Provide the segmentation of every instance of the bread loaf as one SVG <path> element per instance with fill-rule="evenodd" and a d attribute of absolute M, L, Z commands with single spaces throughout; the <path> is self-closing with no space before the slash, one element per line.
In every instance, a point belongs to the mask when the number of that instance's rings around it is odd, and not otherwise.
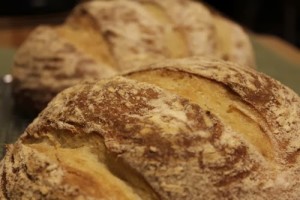
<path fill-rule="evenodd" d="M 44 107 L 50 99 L 63 89 L 73 85 L 83 80 L 88 80 L 96 78 L 106 78 L 134 67 L 168 58 L 179 58 L 191 56 L 212 56 L 240 63 L 244 66 L 254 66 L 253 52 L 248 37 L 239 26 L 222 17 L 212 13 L 202 4 L 186 0 L 154 0 L 116 0 L 112 1 L 93 1 L 79 5 L 70 15 L 64 24 L 54 27 L 42 26 L 35 29 L 16 53 L 13 69 L 14 85 L 14 94 L 17 106 L 30 109 L 29 112 L 38 111 Z"/>
<path fill-rule="evenodd" d="M 300 98 L 293 91 L 269 77 L 250 69 L 243 68 L 235 64 L 221 61 L 194 58 L 160 62 L 120 76 L 95 82 L 88 82 L 77 85 L 65 90 L 52 100 L 47 107 L 33 122 L 15 144 L 8 146 L 6 154 L 0 165 L 1 199 L 129 199 L 195 200 L 238 199 L 251 200 L 255 199 L 294 200 L 300 197 L 300 167 L 299 163 L 300 135 Z"/>

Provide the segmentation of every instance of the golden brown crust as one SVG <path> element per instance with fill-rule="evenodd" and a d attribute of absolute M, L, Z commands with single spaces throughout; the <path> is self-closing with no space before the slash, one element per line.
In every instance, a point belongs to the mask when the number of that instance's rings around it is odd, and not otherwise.
<path fill-rule="evenodd" d="M 36 29 L 29 37 L 17 52 L 13 68 L 13 75 L 15 80 L 14 89 L 17 105 L 30 105 L 40 111 L 52 97 L 62 90 L 82 80 L 88 80 L 94 78 L 104 78 L 146 63 L 150 63 L 167 58 L 179 58 L 189 56 L 212 56 L 241 63 L 241 66 L 254 66 L 253 52 L 248 37 L 238 25 L 213 14 L 201 4 L 190 1 L 174 0 L 159 1 L 141 0 L 117 0 L 113 1 L 93 1 L 79 5 L 69 17 L 63 25 L 56 27 L 43 26 Z"/>
<path fill-rule="evenodd" d="M 86 181 L 93 180 L 102 174 L 106 174 L 115 186 L 106 188 L 99 182 L 93 182 L 92 186 L 101 191 L 113 192 L 117 188 L 123 191 L 117 199 L 122 199 L 124 194 L 133 195 L 131 199 L 271 199 L 297 199 L 300 193 L 300 188 L 298 152 L 300 123 L 300 99 L 294 92 L 270 78 L 251 69 L 244 69 L 232 63 L 197 58 L 193 59 L 172 60 L 158 63 L 128 74 L 124 76 L 96 82 L 89 82 L 72 87 L 59 94 L 27 129 L 15 145 L 11 147 L 1 164 L 1 190 L 7 198 L 26 190 L 29 198 L 44 190 L 37 180 L 46 181 L 41 178 L 31 180 L 26 186 L 15 182 L 16 177 L 22 177 L 15 169 L 25 165 L 35 166 L 44 160 L 49 161 L 51 166 L 56 163 L 58 167 L 53 175 L 59 180 L 69 176 L 64 163 L 72 164 L 72 172 L 85 177 Z M 265 151 L 273 151 L 272 159 L 262 153 L 258 143 L 254 143 L 247 138 L 242 131 L 226 121 L 217 111 L 199 104 L 188 95 L 168 88 L 171 84 L 176 88 L 176 82 L 181 84 L 183 78 L 192 83 L 200 82 L 204 87 L 210 85 L 216 88 L 220 85 L 230 94 L 222 96 L 227 101 L 239 106 L 245 114 L 253 117 L 249 124 L 267 125 L 260 131 L 253 130 L 253 134 L 265 134 L 272 148 Z M 57 187 L 77 188 L 81 186 L 81 182 L 74 178 L 55 186 L 47 185 L 50 192 Z M 77 199 L 81 194 L 84 199 L 99 198 L 98 193 L 93 193 L 92 189 L 84 189 L 75 194 Z M 132 79 L 147 73 L 153 75 L 153 79 L 145 82 Z M 62 199 L 69 196 L 68 191 L 63 191 L 54 198 Z M 162 79 L 166 85 L 161 85 L 154 81 L 155 76 Z M 16 156 L 23 155 L 23 159 L 16 161 L 11 160 L 11 156 Z M 95 172 L 91 177 L 83 173 L 83 169 Z M 39 177 L 38 169 L 32 167 L 32 173 Z M 57 164 L 52 158 L 65 161 Z M 28 191 L 28 187 L 35 187 L 35 192 Z M 78 157 L 86 162 L 77 162 Z M 164 76 L 173 78 L 170 82 Z M 35 159 L 25 159 L 26 155 Z M 229 116 L 233 115 L 233 111 L 226 114 Z M 239 125 L 248 127 L 248 123 Z M 79 163 L 86 163 L 85 168 Z M 101 166 L 105 166 L 105 173 Z M 21 147 L 25 150 L 19 151 Z"/>
<path fill-rule="evenodd" d="M 180 31 L 183 37 L 179 39 L 186 43 L 187 52 L 180 56 L 215 56 L 223 59 L 237 62 L 244 66 L 254 66 L 254 61 L 252 49 L 249 39 L 242 29 L 236 24 L 218 15 L 212 13 L 202 4 L 186 0 L 173 0 L 159 1 L 147 0 L 125 1 L 115 0 L 117 1 L 102 1 L 88 3 L 78 7 L 68 20 L 72 24 L 76 24 L 76 19 L 89 15 L 90 19 L 96 24 L 101 34 L 104 35 L 111 47 L 113 55 L 117 58 L 123 70 L 127 67 L 138 66 L 142 63 L 153 62 L 153 58 L 156 60 L 167 57 L 173 57 L 168 52 L 168 45 L 164 36 L 170 29 L 174 32 Z M 173 44 L 180 41 L 174 40 Z"/>
<path fill-rule="evenodd" d="M 167 0 L 163 1 L 157 0 L 136 0 L 145 4 L 152 4 L 162 9 L 171 20 L 173 25 L 173 29 L 182 31 L 186 44 L 187 42 L 188 54 L 190 56 L 214 56 L 221 59 L 236 62 L 246 67 L 255 67 L 255 60 L 250 40 L 244 30 L 237 24 L 221 16 L 215 12 L 213 12 L 204 5 L 197 2 L 186 0 Z"/>
<path fill-rule="evenodd" d="M 221 83 L 239 96 L 245 102 L 249 104 L 263 116 L 267 123 L 267 127 L 273 133 L 272 137 L 276 138 L 278 144 L 278 148 L 283 148 L 281 152 L 284 154 L 284 158 L 286 159 L 295 154 L 299 148 L 298 136 L 294 133 L 299 131 L 300 118 L 298 116 L 300 115 L 299 104 L 299 98 L 297 94 L 287 87 L 282 85 L 277 81 L 263 74 L 250 69 L 241 69 L 238 65 L 231 63 L 226 63 L 218 61 L 212 61 L 201 58 L 190 58 L 188 59 L 174 60 L 162 62 L 156 65 L 148 66 L 145 68 L 159 68 L 163 66 L 171 70 L 177 70 L 186 72 L 204 77 Z M 220 65 L 224 66 L 225 70 L 221 70 Z M 143 69 L 139 69 L 140 72 Z"/>
<path fill-rule="evenodd" d="M 25 103 L 27 108 L 40 110 L 45 107 L 50 100 L 60 91 L 77 83 L 83 80 L 91 80 L 97 78 L 114 76 L 117 72 L 109 66 L 103 63 L 100 63 L 95 60 L 89 55 L 84 53 L 84 49 L 79 49 L 58 35 L 56 29 L 48 26 L 42 26 L 34 30 L 26 41 L 18 50 L 16 54 L 12 73 L 14 77 L 14 93 L 16 97 L 17 104 Z M 31 106 L 28 106 L 27 102 L 31 102 Z"/>

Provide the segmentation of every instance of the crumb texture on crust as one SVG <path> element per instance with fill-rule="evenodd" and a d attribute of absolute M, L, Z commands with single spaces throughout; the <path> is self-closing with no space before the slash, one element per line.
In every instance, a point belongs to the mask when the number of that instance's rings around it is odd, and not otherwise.
<path fill-rule="evenodd" d="M 278 82 L 253 70 L 240 68 L 233 63 L 195 58 L 164 61 L 124 75 L 96 82 L 86 82 L 70 88 L 59 94 L 27 129 L 15 145 L 11 145 L 0 167 L 1 194 L 7 199 L 11 198 L 20 199 L 24 195 L 29 198 L 48 199 L 54 198 L 61 199 L 72 197 L 80 199 L 143 199 L 147 200 L 162 199 L 270 199 L 297 199 L 300 193 L 299 163 L 300 98 L 292 91 Z M 210 94 L 211 89 L 219 95 Z"/>

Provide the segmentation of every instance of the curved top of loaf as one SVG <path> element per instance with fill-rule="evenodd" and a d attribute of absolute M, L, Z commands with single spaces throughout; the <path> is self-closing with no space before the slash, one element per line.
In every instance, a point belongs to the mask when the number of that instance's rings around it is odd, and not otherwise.
<path fill-rule="evenodd" d="M 242 67 L 254 67 L 255 63 L 251 44 L 247 35 L 240 26 L 212 12 L 200 3 L 187 0 L 167 0 L 163 1 L 157 0 L 153 1 L 147 0 L 121 0 L 105 1 L 92 1 L 81 4 L 69 15 L 64 24 L 55 27 L 41 26 L 34 30 L 16 53 L 13 69 L 14 82 L 13 93 L 15 94 L 16 104 L 22 106 L 32 104 L 31 108 L 40 111 L 58 92 L 83 80 L 88 80 L 96 78 L 107 78 L 114 74 L 123 72 L 129 69 L 168 58 L 179 58 L 191 56 L 211 56 L 240 63 Z"/>
<path fill-rule="evenodd" d="M 77 83 L 81 80 L 90 80 L 99 77 L 109 77 L 115 75 L 117 72 L 105 63 L 100 64 L 97 62 L 90 56 L 84 53 L 85 49 L 80 49 L 75 47 L 64 38 L 62 38 L 51 26 L 40 26 L 34 30 L 20 48 L 19 47 L 14 63 L 13 72 L 15 80 L 21 80 L 20 87 L 35 89 L 33 88 L 46 88 L 55 91 L 59 91 Z"/>
<path fill-rule="evenodd" d="M 249 69 L 243 69 L 237 64 L 204 58 L 195 57 L 191 58 L 174 60 L 168 60 L 155 64 L 145 66 L 145 69 L 141 68 L 137 69 L 137 73 L 143 71 L 152 70 L 164 66 L 165 69 L 184 72 L 207 78 L 220 83 L 236 94 L 246 103 L 252 106 L 256 110 L 257 110 L 267 123 L 265 128 L 270 130 L 272 137 L 276 138 L 276 142 L 282 153 L 285 159 L 293 159 L 294 154 L 300 149 L 300 117 L 300 100 L 298 95 L 289 88 L 283 85 L 276 80 L 262 73 Z M 134 73 L 134 69 L 132 72 L 126 72 L 129 73 Z M 224 67 L 223 70 L 220 66 Z"/>
<path fill-rule="evenodd" d="M 212 12 L 200 3 L 187 0 L 168 0 L 164 1 L 156 0 L 115 0 L 113 1 L 95 1 L 83 4 L 77 7 L 67 20 L 68 24 L 77 25 L 80 18 L 89 18 L 92 23 L 98 27 L 98 31 L 103 35 L 111 47 L 112 53 L 122 69 L 147 63 L 163 58 L 174 58 L 190 56 L 214 56 L 226 60 L 234 61 L 239 63 L 243 66 L 255 66 L 254 58 L 251 44 L 247 35 L 239 25 Z"/>
<path fill-rule="evenodd" d="M 6 169 L 6 191 L 23 191 L 26 184 L 32 185 L 35 191 L 41 191 L 42 186 L 46 188 L 50 197 L 62 197 L 51 193 L 58 188 L 72 188 L 67 191 L 79 191 L 74 188 L 82 188 L 81 193 L 71 195 L 98 198 L 104 198 L 101 183 L 93 182 L 91 188 L 99 188 L 100 194 L 85 187 L 78 179 L 74 179 L 75 174 L 85 174 L 79 163 L 68 161 L 78 159 L 76 155 L 82 150 L 86 165 L 85 170 L 91 171 L 100 163 L 104 164 L 110 173 L 124 181 L 130 189 L 123 189 L 129 194 L 139 195 L 131 199 L 265 199 L 295 199 L 300 195 L 299 162 L 300 99 L 293 91 L 267 76 L 250 69 L 245 69 L 228 62 L 195 58 L 167 61 L 158 63 L 120 77 L 94 82 L 89 82 L 72 87 L 59 94 L 27 129 L 19 141 L 8 153 L 2 163 L 2 175 Z M 241 124 L 247 128 L 257 123 L 262 130 L 253 130 L 253 134 L 265 134 L 263 143 L 270 144 L 273 157 L 269 158 L 263 154 L 256 142 L 251 141 L 238 129 L 213 110 L 209 110 L 190 98 L 188 92 L 190 88 L 185 88 L 187 93 L 179 93 L 183 78 L 194 84 L 200 82 L 200 86 L 195 84 L 195 90 L 200 90 L 203 85 L 211 85 L 217 89 L 219 86 L 231 94 L 223 99 L 237 105 L 239 117 L 250 116 L 248 124 Z M 52 163 L 55 167 L 55 173 L 51 172 L 49 182 L 45 185 L 31 180 L 43 180 L 37 170 L 48 173 L 47 168 L 41 166 L 43 162 Z M 27 179 L 13 168 L 19 162 L 26 163 L 31 179 Z M 24 160 L 11 165 L 11 157 L 22 157 L 22 149 L 31 152 L 37 160 L 28 157 Z M 17 178 L 27 183 L 18 185 L 11 189 L 9 183 Z M 152 75 L 149 80 L 138 80 L 145 72 L 145 76 Z M 154 81 L 156 77 L 165 83 L 161 85 Z M 170 85 L 176 87 L 173 91 L 163 85 Z M 227 113 L 228 118 L 236 112 L 232 110 Z M 107 162 L 108 157 L 112 158 L 113 166 Z M 31 167 L 34 162 L 38 166 L 34 171 Z M 166 81 L 170 76 L 172 80 L 170 83 Z M 122 166 L 115 170 L 114 166 Z M 51 180 L 60 182 L 54 184 Z"/>

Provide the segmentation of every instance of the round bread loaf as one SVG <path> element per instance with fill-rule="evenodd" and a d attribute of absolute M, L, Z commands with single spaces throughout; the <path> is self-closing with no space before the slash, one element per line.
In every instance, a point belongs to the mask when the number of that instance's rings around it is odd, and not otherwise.
<path fill-rule="evenodd" d="M 27 112 L 39 111 L 60 91 L 83 80 L 108 77 L 145 63 L 149 63 L 166 58 L 178 58 L 192 56 L 212 56 L 240 63 L 244 66 L 254 66 L 254 59 L 251 45 L 248 37 L 239 26 L 220 16 L 212 13 L 202 4 L 187 0 L 150 0 L 123 0 L 105 1 L 101 0 L 85 3 L 78 6 L 63 25 L 54 27 L 46 26 L 41 26 L 34 30 L 18 51 L 15 57 L 13 69 L 14 85 L 13 90 L 17 107 L 30 110 Z"/>
<path fill-rule="evenodd" d="M 300 137 L 300 97 L 291 90 L 264 74 L 227 62 L 192 58 L 194 59 L 171 60 L 158 63 L 124 75 L 95 82 L 86 82 L 67 89 L 55 97 L 26 130 L 16 143 L 8 146 L 6 154 L 0 165 L 0 199 L 103 199 L 133 200 L 137 199 L 150 200 L 158 199 L 167 200 L 200 200 L 239 199 L 250 200 L 257 199 L 292 200 L 300 198 L 300 165 L 299 161 Z"/>

